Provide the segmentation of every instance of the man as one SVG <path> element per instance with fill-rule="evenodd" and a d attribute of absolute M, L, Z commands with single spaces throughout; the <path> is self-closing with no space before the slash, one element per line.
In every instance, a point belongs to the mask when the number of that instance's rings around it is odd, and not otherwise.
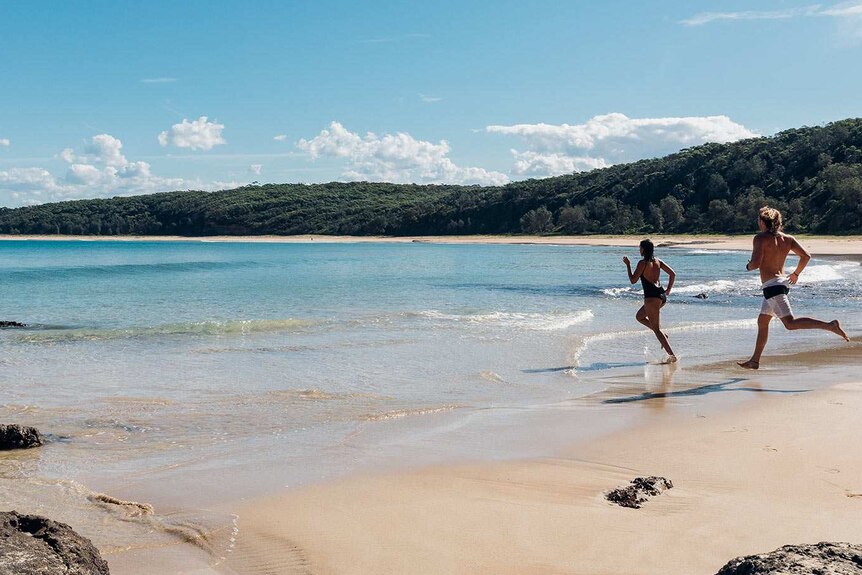
<path fill-rule="evenodd" d="M 749 369 L 758 369 L 761 356 L 767 342 L 769 323 L 773 317 L 779 318 L 788 330 L 807 329 L 820 329 L 832 332 L 849 341 L 847 334 L 843 331 L 838 320 L 827 322 L 805 317 L 797 318 L 793 316 L 788 296 L 790 286 L 797 283 L 800 275 L 808 263 L 811 256 L 792 236 L 782 233 L 782 216 L 778 210 L 766 206 L 760 209 L 758 222 L 759 232 L 754 238 L 752 256 L 746 267 L 747 271 L 759 269 L 762 285 L 764 299 L 758 319 L 758 332 L 754 353 L 748 361 L 736 363 L 742 367 Z M 791 251 L 800 257 L 796 270 L 786 277 L 784 268 L 787 255 Z"/>

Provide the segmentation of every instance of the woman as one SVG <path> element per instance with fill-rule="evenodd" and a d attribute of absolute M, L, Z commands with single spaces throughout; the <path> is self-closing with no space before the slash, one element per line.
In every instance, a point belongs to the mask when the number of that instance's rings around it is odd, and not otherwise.
<path fill-rule="evenodd" d="M 632 272 L 630 261 L 628 257 L 623 257 L 631 284 L 635 283 L 640 279 L 644 292 L 644 305 L 637 311 L 636 320 L 653 331 L 662 347 L 668 354 L 667 363 L 672 363 L 678 361 L 670 346 L 666 336 L 660 329 L 660 310 L 665 304 L 675 281 L 675 272 L 665 263 L 654 256 L 654 245 L 648 238 L 640 242 L 641 261 L 637 264 L 636 269 Z M 666 289 L 660 286 L 660 274 L 663 269 L 668 275 L 668 283 Z"/>

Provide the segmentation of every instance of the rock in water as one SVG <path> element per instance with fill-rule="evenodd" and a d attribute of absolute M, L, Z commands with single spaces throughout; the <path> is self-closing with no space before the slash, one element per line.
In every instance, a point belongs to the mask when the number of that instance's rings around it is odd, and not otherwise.
<path fill-rule="evenodd" d="M 79 535 L 68 526 L 40 516 L 20 514 L 13 512 L 0 512 L 0 575 L 109 575 L 108 565 L 101 557 L 98 551 L 89 540 Z"/>
<path fill-rule="evenodd" d="M 26 324 L 21 323 L 16 321 L 7 321 L 3 320 L 5 321 L 0 321 L 0 328 L 22 328 L 27 327 Z"/>
<path fill-rule="evenodd" d="M 728 562 L 716 575 L 808 575 L 812 574 L 823 575 L 862 575 L 862 545 L 822 542 L 817 544 L 807 545 L 787 545 L 769 553 L 738 558 Z"/>
<path fill-rule="evenodd" d="M 0 450 L 24 449 L 41 446 L 43 443 L 42 436 L 36 428 L 18 425 L 10 425 L 0 424 Z"/>
<path fill-rule="evenodd" d="M 639 477 L 632 480 L 631 484 L 625 487 L 615 489 L 606 494 L 606 499 L 621 506 L 638 509 L 650 497 L 658 495 L 664 491 L 673 487 L 673 483 L 669 480 L 663 477 L 649 476 L 651 477 Z"/>

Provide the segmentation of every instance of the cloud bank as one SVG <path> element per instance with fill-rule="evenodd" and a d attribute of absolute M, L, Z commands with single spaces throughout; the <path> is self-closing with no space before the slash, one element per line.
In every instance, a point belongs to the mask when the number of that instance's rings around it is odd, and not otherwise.
<path fill-rule="evenodd" d="M 464 167 L 456 165 L 449 157 L 450 145 L 442 139 L 439 143 L 418 140 L 406 133 L 377 135 L 370 132 L 363 136 L 348 130 L 337 122 L 332 122 L 329 127 L 310 140 L 302 139 L 297 144 L 297 148 L 308 155 L 312 160 L 322 157 L 342 159 L 347 163 L 342 175 L 345 179 L 357 181 L 383 181 L 397 183 L 441 183 L 499 185 L 507 182 L 509 178 L 505 174 L 476 167 Z"/>
<path fill-rule="evenodd" d="M 0 147 L 9 147 L 11 144 L 10 140 L 7 138 L 0 138 Z"/>
<path fill-rule="evenodd" d="M 690 18 L 681 21 L 680 23 L 687 26 L 699 26 L 719 21 L 768 20 L 774 20 L 791 19 L 801 17 L 862 17 L 862 2 L 852 1 L 837 4 L 827 7 L 818 4 L 780 10 L 762 11 L 707 12 L 700 13 Z"/>
<path fill-rule="evenodd" d="M 512 173 L 522 176 L 548 176 L 580 171 L 669 154 L 684 148 L 708 142 L 724 143 L 757 136 L 757 134 L 724 116 L 652 118 L 632 119 L 618 112 L 594 117 L 583 124 L 543 124 L 492 125 L 485 128 L 488 133 L 518 137 L 525 143 L 527 150 L 511 149 L 515 162 Z"/>
<path fill-rule="evenodd" d="M 162 148 L 171 145 L 180 148 L 187 148 L 193 150 L 209 150 L 218 145 L 227 144 L 222 136 L 223 124 L 208 121 L 207 116 L 203 116 L 191 122 L 184 118 L 180 124 L 174 124 L 169 130 L 161 132 L 157 138 Z"/>
<path fill-rule="evenodd" d="M 153 175 L 150 164 L 143 161 L 129 161 L 122 151 L 122 141 L 108 134 L 100 134 L 93 137 L 79 151 L 68 147 L 58 155 L 67 165 L 65 174 L 58 177 L 42 167 L 12 168 L 0 171 L 0 205 L 17 206 L 84 198 L 145 194 L 191 188 L 198 189 L 221 189 L 235 186 L 237 182 L 214 182 L 207 184 L 195 179 L 167 178 Z"/>

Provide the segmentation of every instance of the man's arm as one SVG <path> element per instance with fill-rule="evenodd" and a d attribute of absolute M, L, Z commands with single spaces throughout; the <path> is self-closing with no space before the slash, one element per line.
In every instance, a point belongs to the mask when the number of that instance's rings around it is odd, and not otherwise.
<path fill-rule="evenodd" d="M 663 261 L 659 259 L 660 263 L 660 268 L 665 271 L 668 275 L 668 283 L 666 288 L 665 293 L 669 295 L 671 291 L 675 281 L 675 274 L 674 270 Z"/>
<path fill-rule="evenodd" d="M 796 284 L 798 282 L 799 276 L 811 259 L 810 253 L 800 244 L 799 244 L 795 238 L 791 236 L 791 251 L 800 258 L 795 271 L 790 274 L 789 280 L 792 284 Z"/>
<path fill-rule="evenodd" d="M 756 235 L 753 241 L 753 245 L 752 254 L 750 259 L 746 266 L 746 271 L 750 271 L 757 270 L 760 266 L 762 262 L 763 254 L 762 246 L 763 240 L 762 236 Z"/>

